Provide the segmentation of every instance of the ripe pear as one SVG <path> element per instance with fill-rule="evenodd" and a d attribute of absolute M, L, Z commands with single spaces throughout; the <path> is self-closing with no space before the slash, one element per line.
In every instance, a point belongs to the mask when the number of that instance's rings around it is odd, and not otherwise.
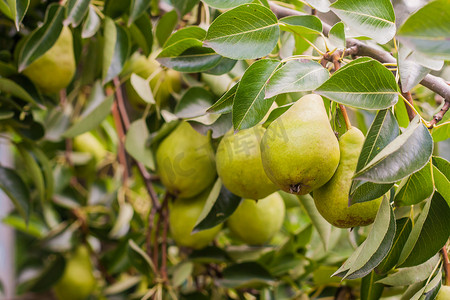
<path fill-rule="evenodd" d="M 258 201 L 248 199 L 244 199 L 233 214 L 228 219 L 227 224 L 231 232 L 241 240 L 250 245 L 261 245 L 271 240 L 280 229 L 283 223 L 285 212 L 285 205 L 281 196 L 277 193 L 274 193 Z"/>
<path fill-rule="evenodd" d="M 330 125 L 326 111 L 321 96 L 314 94 L 309 94 L 301 98 L 282 115 L 269 125 L 261 141 L 261 152 L 263 167 L 268 177 L 284 191 L 295 194 L 304 195 L 325 184 L 333 175 L 339 162 L 339 144 Z"/>
<path fill-rule="evenodd" d="M 444 285 L 442 285 L 435 299 L 436 300 L 449 300 L 450 298 L 450 286 Z"/>
<path fill-rule="evenodd" d="M 133 73 L 145 79 L 149 78 L 154 72 L 159 72 L 151 79 L 149 83 L 155 102 L 160 106 L 166 105 L 168 99 L 169 99 L 172 92 L 179 92 L 181 88 L 181 76 L 179 72 L 171 69 L 163 69 L 157 61 L 151 57 L 146 57 L 138 53 L 135 53 L 126 64 L 122 73 L 123 76 L 131 75 Z M 132 85 L 130 80 L 126 80 L 125 87 L 128 99 L 131 105 L 135 108 L 139 110 L 145 109 L 148 103 L 138 95 Z"/>
<path fill-rule="evenodd" d="M 206 246 L 211 243 L 222 227 L 222 223 L 212 228 L 200 231 L 193 234 L 191 233 L 202 211 L 208 197 L 210 190 L 208 189 L 201 194 L 189 199 L 183 198 L 178 198 L 169 206 L 169 224 L 171 235 L 177 245 L 198 249 L 204 248 Z"/>
<path fill-rule="evenodd" d="M 348 196 L 352 180 L 364 141 L 364 135 L 359 129 L 353 127 L 341 136 L 339 143 L 341 156 L 339 166 L 330 181 L 320 188 L 313 192 L 313 197 L 317 208 L 320 213 L 328 222 L 337 227 L 344 228 L 349 228 L 357 226 L 364 226 L 373 223 L 379 208 L 382 198 L 366 202 L 354 204 L 348 207 Z"/>
<path fill-rule="evenodd" d="M 63 275 L 57 282 L 54 287 L 54 292 L 58 300 L 82 300 L 87 299 L 88 296 L 91 295 L 96 285 L 96 280 L 93 274 L 93 269 L 88 249 L 84 246 L 79 246 L 73 254 L 72 256 L 67 259 L 65 269 Z"/>
<path fill-rule="evenodd" d="M 265 130 L 260 124 L 252 128 L 243 130 L 236 133 L 228 132 L 223 138 L 219 144 L 216 155 L 216 165 L 218 174 L 226 188 L 227 188 L 233 193 L 243 198 L 247 198 L 257 200 L 265 197 L 275 192 L 278 188 L 267 176 L 263 168 L 261 159 L 260 142 Z"/>
<path fill-rule="evenodd" d="M 52 47 L 40 57 L 34 61 L 22 71 L 43 93 L 50 94 L 55 93 L 69 85 L 75 73 L 76 69 L 73 46 L 73 39 L 72 34 L 69 28 L 65 26 L 62 30 L 60 36 Z"/>
<path fill-rule="evenodd" d="M 209 136 L 203 136 L 192 128 L 190 124 L 186 122 L 182 122 L 174 131 L 169 134 L 160 145 L 156 153 L 156 161 L 161 181 L 170 193 L 183 198 L 190 198 L 200 193 L 214 182 L 216 175 L 216 170 L 214 158 L 214 153 Z"/>

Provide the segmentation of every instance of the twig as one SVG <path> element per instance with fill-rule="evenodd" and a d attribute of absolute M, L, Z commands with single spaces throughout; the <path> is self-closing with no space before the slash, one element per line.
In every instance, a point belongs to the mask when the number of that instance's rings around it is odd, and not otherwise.
<path fill-rule="evenodd" d="M 152 206 L 149 212 L 147 229 L 146 236 L 146 248 L 148 256 L 152 259 L 152 261 L 155 266 L 157 265 L 157 260 L 156 262 L 153 258 L 152 251 L 152 238 L 154 222 L 155 215 L 157 211 L 157 210 L 152 204 Z"/>
<path fill-rule="evenodd" d="M 163 203 L 161 216 L 163 219 L 163 231 L 162 236 L 161 257 L 161 264 L 160 273 L 163 280 L 166 281 L 168 280 L 167 271 L 167 238 L 169 226 L 169 216 L 168 203 L 172 197 L 171 196 L 170 194 L 167 194 L 167 197 L 165 198 Z"/>
<path fill-rule="evenodd" d="M 416 115 L 415 111 L 410 107 L 413 106 L 413 101 L 412 97 L 411 92 L 407 91 L 409 92 L 402 92 L 403 97 L 412 105 L 410 106 L 405 104 L 406 109 L 408 114 L 408 117 L 410 121 L 413 120 Z M 400 85 L 400 90 L 402 90 L 401 87 Z"/>
<path fill-rule="evenodd" d="M 446 282 L 445 280 L 445 285 L 450 286 L 450 264 L 446 246 L 444 245 L 445 246 L 441 249 L 441 253 L 443 258 L 443 263 L 445 276 Z"/>
<path fill-rule="evenodd" d="M 445 113 L 449 110 L 450 106 L 450 101 L 445 100 L 445 102 L 443 106 L 439 112 L 437 114 L 433 116 L 433 118 L 430 122 L 430 128 L 431 128 L 437 123 L 442 120 Z"/>
<path fill-rule="evenodd" d="M 112 113 L 113 117 L 116 127 L 119 139 L 118 150 L 118 156 L 120 165 L 123 166 L 123 183 L 125 187 L 127 180 L 129 176 L 129 168 L 127 160 L 127 156 L 125 150 L 124 144 L 125 136 L 125 132 L 122 123 L 121 115 L 118 109 L 118 106 L 116 102 L 114 102 L 112 108 Z"/>
<path fill-rule="evenodd" d="M 359 40 L 349 38 L 346 41 L 347 48 L 354 47 L 357 51 L 352 55 L 365 56 L 371 57 L 383 63 L 395 63 L 396 59 L 388 52 L 366 44 Z M 450 104 L 450 87 L 442 78 L 429 74 L 419 83 L 443 97 L 448 105 L 444 106 L 448 111 Z M 295 15 L 306 15 L 306 14 L 289 8 L 283 7 L 272 2 L 269 2 L 271 10 L 276 14 L 278 18 Z M 434 116 L 430 123 L 434 125 L 441 120 L 446 111 L 447 110 L 442 110 Z M 323 34 L 328 35 L 331 26 L 323 22 Z"/>

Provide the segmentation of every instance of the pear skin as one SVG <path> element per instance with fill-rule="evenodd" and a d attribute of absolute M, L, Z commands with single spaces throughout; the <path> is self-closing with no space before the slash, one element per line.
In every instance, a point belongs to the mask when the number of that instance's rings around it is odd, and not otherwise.
<path fill-rule="evenodd" d="M 85 300 L 93 291 L 96 285 L 96 280 L 93 274 L 93 269 L 89 254 L 89 250 L 84 246 L 79 246 L 73 254 L 72 256 L 67 259 L 65 269 L 63 275 L 57 282 L 54 287 L 54 292 L 58 300 Z"/>
<path fill-rule="evenodd" d="M 222 223 L 212 228 L 200 231 L 192 234 L 192 231 L 201 213 L 211 190 L 207 189 L 202 193 L 190 199 L 178 198 L 169 206 L 169 224 L 171 235 L 177 245 L 197 249 L 203 248 L 211 243 L 222 227 Z"/>
<path fill-rule="evenodd" d="M 449 300 L 450 298 L 450 286 L 444 285 L 442 285 L 435 299 L 436 300 Z"/>
<path fill-rule="evenodd" d="M 277 193 L 274 193 L 258 201 L 248 199 L 244 199 L 233 214 L 228 219 L 227 224 L 231 232 L 242 241 L 250 245 L 262 245 L 270 241 L 281 228 L 283 223 L 285 212 L 285 205 L 281 196 Z"/>
<path fill-rule="evenodd" d="M 284 191 L 295 194 L 304 195 L 325 184 L 333 175 L 339 163 L 339 144 L 330 125 L 326 111 L 321 96 L 314 94 L 309 94 L 301 98 L 282 115 L 269 125 L 261 141 L 261 151 L 263 166 L 268 177 Z"/>
<path fill-rule="evenodd" d="M 69 85 L 75 73 L 76 69 L 73 46 L 73 39 L 72 34 L 69 28 L 64 26 L 59 37 L 53 46 L 43 55 L 31 63 L 23 72 L 43 93 L 50 94 L 55 93 Z"/>
<path fill-rule="evenodd" d="M 218 174 L 226 188 L 230 190 L 232 193 L 241 197 L 255 200 L 263 198 L 275 192 L 278 188 L 267 176 L 263 168 L 261 159 L 260 142 L 265 130 L 260 124 L 252 128 L 243 130 L 236 133 L 228 132 L 223 138 L 219 144 L 216 155 L 216 165 Z"/>
<path fill-rule="evenodd" d="M 352 180 L 364 141 L 364 136 L 360 130 L 353 126 L 345 133 L 341 137 L 339 141 L 341 156 L 339 166 L 330 181 L 320 188 L 313 192 L 313 197 L 317 208 L 320 213 L 328 222 L 337 227 L 344 228 L 349 228 L 357 226 L 365 226 L 373 223 L 382 199 L 382 197 L 371 201 L 354 204 L 348 207 L 348 196 Z"/>
<path fill-rule="evenodd" d="M 214 157 L 214 153 L 209 136 L 203 136 L 192 128 L 190 124 L 186 122 L 182 122 L 174 131 L 169 134 L 160 145 L 156 153 L 156 161 L 161 181 L 170 193 L 179 197 L 186 198 L 192 197 L 200 193 L 213 183 L 216 177 L 216 170 Z"/>

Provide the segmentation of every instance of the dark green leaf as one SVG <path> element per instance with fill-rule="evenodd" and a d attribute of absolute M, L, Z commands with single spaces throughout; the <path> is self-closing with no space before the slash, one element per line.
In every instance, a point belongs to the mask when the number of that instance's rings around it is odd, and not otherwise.
<path fill-rule="evenodd" d="M 12 14 L 11 18 L 14 20 L 15 26 L 18 32 L 20 29 L 20 25 L 28 9 L 30 2 L 30 0 L 8 0 L 9 9 Z"/>
<path fill-rule="evenodd" d="M 396 221 L 396 231 L 393 243 L 391 248 L 388 254 L 382 262 L 377 266 L 376 271 L 379 273 L 386 273 L 392 269 L 397 263 L 400 256 L 402 250 L 411 231 L 412 227 L 412 223 L 410 218 L 401 218 Z"/>
<path fill-rule="evenodd" d="M 214 100 L 214 96 L 209 92 L 203 88 L 199 87 L 193 87 L 187 90 L 175 108 L 174 112 L 178 117 L 183 118 L 191 118 L 201 116 L 205 114 L 207 109 L 210 107 Z"/>
<path fill-rule="evenodd" d="M 250 128 L 262 120 L 268 111 L 275 99 L 273 98 L 266 99 L 264 92 L 268 79 L 270 78 L 279 64 L 279 61 L 275 60 L 264 59 L 255 62 L 248 68 L 242 77 L 236 92 L 232 110 L 233 124 L 235 130 Z"/>
<path fill-rule="evenodd" d="M 265 97 L 270 98 L 276 95 L 283 93 L 309 91 L 316 89 L 328 79 L 329 79 L 329 72 L 318 63 L 310 60 L 297 60 L 293 61 L 289 61 L 278 69 L 269 80 L 269 82 L 266 87 L 266 92 Z"/>
<path fill-rule="evenodd" d="M 422 169 L 414 173 L 408 177 L 403 179 L 400 183 L 396 191 L 394 201 L 397 206 L 404 206 L 413 205 L 418 203 L 424 200 L 432 195 L 433 191 L 433 185 L 431 173 L 431 168 L 430 164 L 426 164 Z"/>
<path fill-rule="evenodd" d="M 144 14 L 136 20 L 134 22 L 129 28 L 132 40 L 136 42 L 138 46 L 142 49 L 142 53 L 146 56 L 150 55 L 152 49 L 153 41 L 152 25 L 150 17 L 146 14 Z"/>
<path fill-rule="evenodd" d="M 383 277 L 378 274 L 374 271 L 372 271 L 362 279 L 361 284 L 361 300 L 378 300 L 381 296 L 384 288 L 385 287 L 381 284 L 375 282 L 377 281 Z"/>
<path fill-rule="evenodd" d="M 1 91 L 6 94 L 10 94 L 15 97 L 19 98 L 25 101 L 35 104 L 37 104 L 36 100 L 28 93 L 28 90 L 23 88 L 23 85 L 20 85 L 15 81 L 5 78 L 0 78 L 0 91 Z"/>
<path fill-rule="evenodd" d="M 31 200 L 28 188 L 23 181 L 15 171 L 11 169 L 0 166 L 0 187 L 12 201 L 16 210 L 19 212 L 23 219 L 28 220 L 30 213 L 30 204 Z"/>
<path fill-rule="evenodd" d="M 264 122 L 263 127 L 267 128 L 271 123 L 285 112 L 295 103 L 288 103 L 288 104 L 278 107 L 272 110 L 269 115 L 266 121 Z"/>
<path fill-rule="evenodd" d="M 227 9 L 235 7 L 243 4 L 250 3 L 254 0 L 203 0 L 203 2 L 204 2 L 209 6 L 220 9 Z"/>
<path fill-rule="evenodd" d="M 305 34 L 320 34 L 322 31 L 322 23 L 318 17 L 310 15 L 303 15 L 301 16 L 291 16 L 285 17 L 279 20 L 280 29 L 302 36 Z"/>
<path fill-rule="evenodd" d="M 450 220 L 450 208 L 441 195 L 437 192 L 435 192 L 433 198 L 428 200 L 417 220 L 400 255 L 399 262 L 399 267 L 408 267 L 420 264 L 428 260 L 440 250 L 446 243 L 450 235 L 450 226 L 448 226 L 448 220 Z"/>
<path fill-rule="evenodd" d="M 46 194 L 44 182 L 44 178 L 40 168 L 36 160 L 28 150 L 23 144 L 17 144 L 16 146 L 19 152 L 23 165 L 32 181 L 38 192 L 39 198 L 43 207 L 46 199 Z"/>
<path fill-rule="evenodd" d="M 127 59 L 130 46 L 130 43 L 128 35 L 124 28 L 116 24 L 113 20 L 109 18 L 105 18 L 104 40 L 103 59 L 103 66 L 102 73 L 103 83 L 106 83 L 111 80 L 121 72 L 125 63 Z"/>
<path fill-rule="evenodd" d="M 354 252 L 334 275 L 340 276 L 350 279 L 360 278 L 371 272 L 387 255 L 392 245 L 394 238 L 396 229 L 395 216 L 387 198 L 385 196 L 376 217 L 372 228 L 366 239 Z"/>
<path fill-rule="evenodd" d="M 385 67 L 377 61 L 367 57 L 363 57 L 355 60 L 339 69 L 324 83 L 316 90 L 316 92 L 331 99 L 336 102 L 358 108 L 373 110 L 384 109 L 388 108 L 397 102 L 398 98 L 397 89 L 397 84 L 394 75 Z"/>
<path fill-rule="evenodd" d="M 157 25 L 156 26 L 155 35 L 157 39 L 160 46 L 163 46 L 166 41 L 171 34 L 175 27 L 178 21 L 178 16 L 175 10 L 173 10 L 163 15 L 159 20 Z"/>
<path fill-rule="evenodd" d="M 354 175 L 354 179 L 366 180 L 378 183 L 391 183 L 399 180 L 419 170 L 425 166 L 430 159 L 433 149 L 433 140 L 427 128 L 423 125 L 418 116 L 411 122 L 407 129 L 403 133 L 390 143 L 381 151 L 361 170 Z"/>
<path fill-rule="evenodd" d="M 215 246 L 208 246 L 206 247 L 201 249 L 195 250 L 189 255 L 189 259 L 195 262 L 204 263 L 215 263 L 226 262 L 230 260 L 230 259 L 227 253 L 222 249 Z"/>
<path fill-rule="evenodd" d="M 246 263 L 235 264 L 230 266 L 223 270 L 223 277 L 217 280 L 220 285 L 224 287 L 231 288 L 258 288 L 274 284 L 274 279 L 267 270 L 257 263 L 253 262 L 244 262 Z"/>
<path fill-rule="evenodd" d="M 216 53 L 211 49 L 199 46 L 194 46 L 180 52 L 179 50 L 184 48 L 184 46 L 188 46 L 192 44 L 201 44 L 201 42 L 196 40 L 191 39 L 189 40 L 185 40 L 167 49 L 166 48 L 159 54 L 157 59 L 162 65 L 180 72 L 188 72 L 192 73 L 199 72 L 203 72 L 216 66 L 221 61 L 222 57 Z M 180 47 L 178 49 L 174 46 Z"/>
<path fill-rule="evenodd" d="M 47 290 L 59 280 L 63 274 L 66 264 L 66 262 L 63 256 L 59 254 L 53 254 L 51 258 L 50 262 L 35 279 L 34 278 L 28 287 L 28 291 L 38 292 L 42 292 Z"/>
<path fill-rule="evenodd" d="M 132 265 L 142 274 L 148 278 L 151 278 L 152 276 L 155 272 L 155 267 L 152 262 L 148 255 L 137 245 L 134 241 L 130 239 L 128 243 L 128 256 Z"/>
<path fill-rule="evenodd" d="M 82 27 L 82 38 L 84 39 L 92 37 L 97 32 L 100 27 L 101 23 L 100 17 L 97 14 L 93 6 L 89 6 L 89 11 L 88 16 Z"/>
<path fill-rule="evenodd" d="M 330 6 L 331 10 L 353 30 L 361 34 L 369 37 L 381 44 L 384 44 L 390 41 L 394 36 L 396 32 L 395 17 L 393 6 L 389 0 L 381 0 L 377 1 L 363 0 L 356 1 L 350 0 L 338 0 Z"/>
<path fill-rule="evenodd" d="M 143 14 L 144 14 L 147 9 L 150 5 L 151 0 L 131 0 L 130 6 L 130 10 L 128 22 L 128 27 L 130 27 L 132 23 L 136 20 Z"/>
<path fill-rule="evenodd" d="M 170 0 L 170 1 L 177 11 L 181 17 L 182 17 L 193 9 L 195 5 L 200 1 L 198 0 Z"/>
<path fill-rule="evenodd" d="M 217 65 L 216 65 L 212 68 L 206 71 L 205 73 L 213 75 L 222 75 L 227 73 L 231 71 L 238 61 L 234 60 L 224 57 L 223 56 Z"/>
<path fill-rule="evenodd" d="M 19 72 L 23 71 L 27 66 L 40 57 L 51 48 L 59 37 L 63 27 L 62 23 L 65 15 L 64 11 L 65 11 L 64 7 L 54 3 L 47 7 L 44 23 L 42 26 L 34 30 L 27 39 L 20 52 L 18 62 L 18 68 Z"/>
<path fill-rule="evenodd" d="M 434 184 L 437 191 L 441 194 L 450 207 L 450 163 L 444 159 L 439 157 L 433 157 L 433 174 Z"/>
<path fill-rule="evenodd" d="M 66 26 L 73 25 L 73 27 L 77 27 L 81 22 L 88 11 L 89 8 L 90 0 L 69 0 L 67 3 L 67 9 L 66 16 L 67 16 L 63 23 Z"/>
<path fill-rule="evenodd" d="M 216 103 L 209 108 L 208 108 L 207 112 L 212 113 L 220 113 L 222 114 L 227 113 L 231 113 L 232 111 L 234 100 L 239 83 L 237 83 L 227 91 Z"/>
<path fill-rule="evenodd" d="M 208 131 L 212 131 L 211 138 L 216 139 L 222 136 L 232 128 L 231 113 L 225 113 L 227 114 L 222 114 L 214 123 L 210 124 L 203 124 L 194 120 L 190 120 L 189 122 L 194 129 L 204 135 L 208 135 Z"/>
<path fill-rule="evenodd" d="M 404 43 L 410 47 L 426 54 L 434 56 L 435 58 L 450 59 L 450 42 L 449 38 L 450 34 L 450 22 L 447 21 L 450 19 L 450 2 L 447 0 L 438 0 L 430 2 L 408 18 L 398 31 L 398 38 Z"/>
<path fill-rule="evenodd" d="M 248 59 L 259 58 L 269 54 L 276 45 L 279 37 L 279 33 L 278 20 L 271 10 L 263 6 L 255 4 L 244 4 L 224 13 L 214 20 L 210 26 L 204 43 L 207 47 L 211 47 L 220 55 L 234 59 Z"/>
<path fill-rule="evenodd" d="M 224 186 L 222 184 L 220 180 L 217 180 L 212 190 L 209 195 L 202 213 L 199 217 L 195 226 L 193 232 L 196 232 L 214 227 L 219 224 L 223 223 L 236 209 L 239 205 L 241 201 L 241 198 L 233 194 Z"/>
<path fill-rule="evenodd" d="M 128 131 L 126 135 L 125 144 L 125 148 L 128 153 L 135 159 L 139 162 L 143 163 L 147 167 L 154 171 L 155 165 L 153 154 L 150 148 L 146 142 L 150 136 L 145 120 L 141 119 L 138 119 L 131 124 Z"/>

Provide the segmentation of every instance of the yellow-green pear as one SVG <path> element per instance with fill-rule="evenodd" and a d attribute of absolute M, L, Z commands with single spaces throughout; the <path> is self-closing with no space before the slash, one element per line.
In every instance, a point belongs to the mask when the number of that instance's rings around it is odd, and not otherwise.
<path fill-rule="evenodd" d="M 442 285 L 435 299 L 436 300 L 449 300 L 450 298 L 450 286 L 444 285 Z M 448 273 L 447 276 L 449 276 Z"/>
<path fill-rule="evenodd" d="M 263 167 L 268 177 L 283 190 L 290 193 L 301 195 L 306 194 L 323 185 L 333 176 L 339 162 L 339 144 L 329 122 L 322 98 L 315 94 L 309 94 L 301 98 L 295 103 L 282 115 L 269 125 L 261 141 L 261 152 Z"/>
<path fill-rule="evenodd" d="M 364 141 L 364 136 L 360 130 L 353 126 L 345 133 L 341 137 L 339 141 L 340 151 L 341 156 L 338 168 L 330 181 L 320 188 L 313 192 L 313 197 L 317 208 L 320 213 L 328 222 L 337 227 L 344 228 L 349 228 L 357 226 L 364 226 L 373 223 L 379 208 L 382 198 L 366 202 L 354 204 L 348 207 L 348 196 L 350 189 L 352 180 Z"/>
<path fill-rule="evenodd" d="M 149 85 L 153 94 L 154 99 L 157 104 L 164 107 L 172 92 L 179 92 L 181 88 L 181 76 L 179 72 L 171 69 L 163 69 L 155 59 L 151 57 L 146 57 L 138 53 L 135 53 L 126 64 L 122 73 L 123 76 L 128 76 L 134 73 L 142 78 L 146 79 L 153 75 L 153 78 L 149 81 Z M 125 81 L 125 88 L 129 102 L 137 109 L 145 109 L 148 103 L 138 95 L 132 85 L 130 80 Z M 154 72 L 159 72 L 155 74 Z"/>
<path fill-rule="evenodd" d="M 192 234 L 192 231 L 202 211 L 208 197 L 210 190 L 208 189 L 201 194 L 189 199 L 183 198 L 177 198 L 169 207 L 169 223 L 171 235 L 177 245 L 196 249 L 200 249 L 206 246 L 213 241 L 215 237 L 222 228 L 222 223 L 212 228 L 200 231 Z"/>
<path fill-rule="evenodd" d="M 91 295 L 96 285 L 96 280 L 93 274 L 93 269 L 88 249 L 84 246 L 79 246 L 72 255 L 66 260 L 66 264 L 63 275 L 57 282 L 54 287 L 54 291 L 58 300 L 82 300 L 87 299 L 88 296 Z"/>
<path fill-rule="evenodd" d="M 77 136 L 73 140 L 73 146 L 74 150 L 91 154 L 97 163 L 102 161 L 106 157 L 107 151 L 101 142 L 90 132 L 86 132 L 82 134 Z"/>
<path fill-rule="evenodd" d="M 22 72 L 44 93 L 50 94 L 55 93 L 69 85 L 75 73 L 76 69 L 73 46 L 73 39 L 71 31 L 68 27 L 63 27 L 60 36 L 52 47 L 40 57 L 34 61 L 27 67 Z"/>
<path fill-rule="evenodd" d="M 165 138 L 158 148 L 156 154 L 156 161 L 161 181 L 170 193 L 183 198 L 190 198 L 200 193 L 213 183 L 216 177 L 216 170 L 214 157 L 214 153 L 209 136 L 204 136 L 194 130 L 188 122 L 182 122 L 178 127 Z"/>
<path fill-rule="evenodd" d="M 267 176 L 263 168 L 261 159 L 260 142 L 265 130 L 260 124 L 252 128 L 243 130 L 236 133 L 228 132 L 223 138 L 219 144 L 216 155 L 216 165 L 218 174 L 226 188 L 238 196 L 255 200 L 263 198 L 275 192 L 278 188 Z"/>
<path fill-rule="evenodd" d="M 270 241 L 281 228 L 283 223 L 285 212 L 285 206 L 282 198 L 278 193 L 274 193 L 258 201 L 248 199 L 244 199 L 233 214 L 228 219 L 227 224 L 230 230 L 234 235 L 247 244 L 252 245 L 262 245 Z"/>

